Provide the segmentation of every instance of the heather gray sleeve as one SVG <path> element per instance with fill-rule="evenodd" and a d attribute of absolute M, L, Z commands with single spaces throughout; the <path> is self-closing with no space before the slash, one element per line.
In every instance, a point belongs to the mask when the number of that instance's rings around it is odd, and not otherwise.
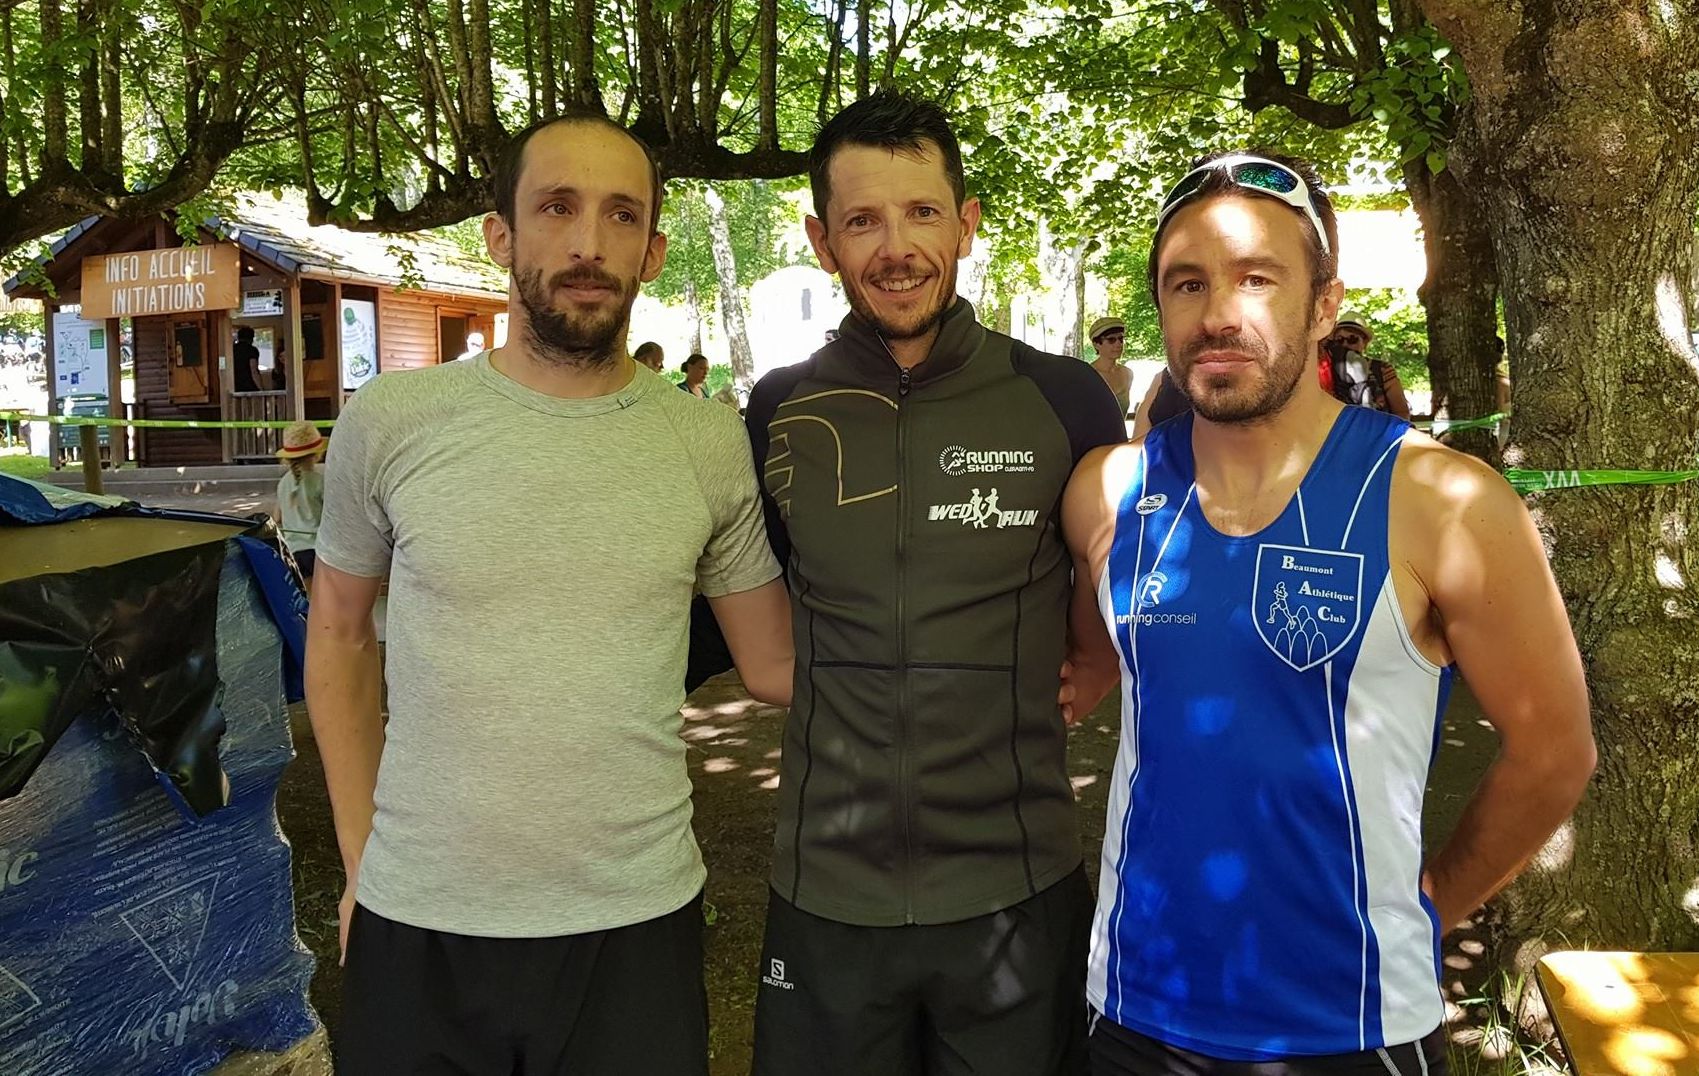
<path fill-rule="evenodd" d="M 752 590 L 776 578 L 781 572 L 769 546 L 748 440 L 736 412 L 717 404 L 722 414 L 714 414 L 705 450 L 697 461 L 697 473 L 713 519 L 713 532 L 697 565 L 698 587 L 704 596 L 715 597 Z"/>
<path fill-rule="evenodd" d="M 377 471 L 381 456 L 385 419 L 383 375 L 358 391 L 342 409 L 330 438 L 325 466 L 323 511 L 317 539 L 317 559 L 350 575 L 372 578 L 388 575 L 393 545 L 393 529 L 377 485 Z"/>

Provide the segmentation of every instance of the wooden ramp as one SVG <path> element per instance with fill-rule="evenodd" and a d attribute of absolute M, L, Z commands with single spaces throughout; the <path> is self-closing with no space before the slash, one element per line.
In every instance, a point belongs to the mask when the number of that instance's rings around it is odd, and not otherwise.
<path fill-rule="evenodd" d="M 1549 1007 L 1575 1076 L 1699 1076 L 1699 953 L 1567 952 L 1550 953 L 1537 965 L 1537 981 Z"/>

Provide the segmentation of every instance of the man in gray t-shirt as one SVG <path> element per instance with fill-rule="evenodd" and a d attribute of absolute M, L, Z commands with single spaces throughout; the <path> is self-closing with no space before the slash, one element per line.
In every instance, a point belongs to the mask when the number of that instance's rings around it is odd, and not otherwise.
<path fill-rule="evenodd" d="M 680 730 L 690 602 L 697 591 L 711 603 L 752 696 L 788 705 L 792 674 L 789 605 L 765 536 L 747 441 L 735 412 L 690 400 L 625 354 L 629 312 L 640 282 L 660 272 L 659 186 L 642 144 L 605 119 L 575 118 L 523 131 L 495 171 L 498 211 L 484 222 L 491 257 L 512 271 L 509 344 L 465 362 L 377 377 L 343 408 L 330 451 L 309 631 L 308 698 L 350 884 L 343 903 L 344 1017 L 338 1040 L 338 1073 L 529 1072 L 705 1074 L 700 895 L 705 871 L 690 829 L 691 793 Z M 387 676 L 390 721 L 383 725 L 372 608 L 382 577 L 389 577 Z"/>

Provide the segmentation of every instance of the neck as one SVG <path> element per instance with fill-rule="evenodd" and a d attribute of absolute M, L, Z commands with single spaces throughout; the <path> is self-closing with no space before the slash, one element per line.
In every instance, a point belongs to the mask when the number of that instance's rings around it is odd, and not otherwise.
<path fill-rule="evenodd" d="M 1119 365 L 1119 359 L 1111 359 L 1103 355 L 1099 355 L 1092 364 L 1101 369 L 1109 369 Z"/>
<path fill-rule="evenodd" d="M 1228 503 L 1249 501 L 1266 489 L 1301 479 L 1318 453 L 1343 405 L 1324 392 L 1311 374 L 1306 375 L 1282 410 L 1249 423 L 1216 423 L 1196 415 L 1192 435 L 1196 478 L 1200 485 Z"/>
<path fill-rule="evenodd" d="M 539 346 L 523 319 L 522 308 L 514 304 L 509 307 L 511 323 L 508 343 L 490 352 L 490 364 L 498 372 L 528 389 L 557 398 L 592 398 L 611 394 L 626 386 L 634 375 L 635 363 L 626 352 L 626 335 L 622 332 L 612 343 L 612 361 L 597 352 L 561 352 Z"/>
<path fill-rule="evenodd" d="M 885 343 L 894 361 L 904 370 L 911 370 L 927 359 L 940 334 L 940 328 L 935 326 L 926 333 L 920 336 L 897 340 L 886 339 Z"/>

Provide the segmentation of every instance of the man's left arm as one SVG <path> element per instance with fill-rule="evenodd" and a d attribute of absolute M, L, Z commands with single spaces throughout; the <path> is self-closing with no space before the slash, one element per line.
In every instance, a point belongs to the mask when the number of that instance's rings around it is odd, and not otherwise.
<path fill-rule="evenodd" d="M 749 444 L 735 415 L 719 431 L 722 452 L 709 454 L 699 469 L 714 517 L 714 531 L 697 564 L 697 580 L 733 662 L 749 694 L 762 702 L 789 706 L 795 665 L 790 603 L 778 563 L 771 552 Z"/>
<path fill-rule="evenodd" d="M 1422 885 L 1435 905 L 1443 930 L 1448 930 L 1506 885 L 1572 812 L 1584 792 L 1596 760 L 1583 667 L 1562 600 L 1530 515 L 1512 488 L 1483 463 L 1423 440 L 1406 446 L 1397 479 L 1412 495 L 1394 500 L 1405 507 L 1394 519 L 1398 539 L 1412 540 L 1408 562 L 1428 594 L 1444 642 L 1500 739 L 1500 749 L 1448 839 L 1426 865 Z"/>
<path fill-rule="evenodd" d="M 709 597 L 708 602 L 722 632 L 740 677 L 748 693 L 757 700 L 779 706 L 789 707 L 791 701 L 794 672 L 794 647 L 791 629 L 791 609 L 789 595 L 782 578 L 776 578 L 752 590 Z"/>

